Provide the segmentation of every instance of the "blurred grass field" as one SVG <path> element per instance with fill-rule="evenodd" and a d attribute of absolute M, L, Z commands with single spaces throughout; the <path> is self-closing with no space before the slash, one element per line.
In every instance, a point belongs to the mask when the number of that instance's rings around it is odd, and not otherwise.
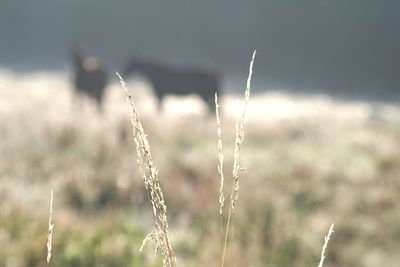
<path fill-rule="evenodd" d="M 250 101 L 245 141 L 241 151 L 242 164 L 246 171 L 242 175 L 233 238 L 228 245 L 227 266 L 317 266 L 324 235 L 332 222 L 336 224 L 336 231 L 328 248 L 325 266 L 397 266 L 400 261 L 400 207 L 400 107 L 385 104 L 333 100 L 323 96 L 292 96 L 281 93 L 267 93 L 253 96 Z M 77 102 L 66 75 L 57 73 L 18 74 L 0 71 L 0 267 L 46 266 L 46 240 L 50 189 L 54 188 L 54 214 L 53 255 L 51 265 L 60 267 L 115 266 L 161 266 L 161 258 L 154 255 L 154 248 L 150 243 L 140 254 L 139 249 L 145 236 L 152 228 L 152 214 L 137 165 L 128 112 L 123 93 L 116 79 L 107 92 L 104 114 L 100 115 L 89 101 Z M 168 97 L 163 103 L 162 113 L 156 110 L 156 101 L 145 82 L 131 81 L 128 85 L 132 92 L 149 139 L 155 161 L 160 171 L 160 179 L 167 202 L 171 236 L 179 266 L 216 266 L 220 258 L 220 243 L 216 130 L 215 117 L 205 114 L 205 106 L 195 95 L 186 98 Z M 226 175 L 231 173 L 233 151 L 236 96 L 222 95 L 222 122 Z"/>

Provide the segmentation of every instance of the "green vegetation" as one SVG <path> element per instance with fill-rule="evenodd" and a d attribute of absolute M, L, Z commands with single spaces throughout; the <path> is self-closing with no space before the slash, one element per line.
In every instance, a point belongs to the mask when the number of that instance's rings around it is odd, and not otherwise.
<path fill-rule="evenodd" d="M 370 115 L 368 107 L 363 116 L 335 116 L 336 112 L 342 112 L 342 104 L 335 104 L 335 113 L 326 113 L 299 118 L 288 118 L 262 124 L 250 117 L 246 130 L 246 138 L 241 151 L 241 163 L 247 169 L 241 180 L 240 196 L 234 220 L 234 237 L 229 240 L 225 266 L 317 266 L 324 236 L 332 221 L 336 224 L 333 240 L 329 244 L 325 266 L 396 266 L 400 259 L 400 228 L 398 221 L 400 210 L 399 178 L 400 113 L 398 109 L 383 109 L 379 119 Z M 152 212 L 136 162 L 135 147 L 130 140 L 130 126 L 126 113 L 108 109 L 104 117 L 95 117 L 89 108 L 76 117 L 72 111 L 60 112 L 60 102 L 70 101 L 68 97 L 57 96 L 51 88 L 47 94 L 33 94 L 8 112 L 0 109 L 0 242 L 0 267 L 46 266 L 46 252 L 49 192 L 54 187 L 53 219 L 54 223 L 52 266 L 62 267 L 115 266 L 162 266 L 162 260 L 154 254 L 154 246 L 150 243 L 139 253 L 143 239 L 153 228 Z M 220 261 L 221 251 L 218 207 L 219 183 L 215 126 L 214 118 L 161 121 L 159 115 L 149 113 L 141 120 L 148 134 L 167 204 L 170 235 L 179 266 L 213 266 Z M 234 120 L 222 113 L 225 166 L 233 166 Z M 23 89 L 20 93 L 4 94 L 12 104 L 25 95 Z M 126 107 L 122 97 L 113 104 Z M 226 167 L 226 176 L 231 172 L 230 167 Z"/>

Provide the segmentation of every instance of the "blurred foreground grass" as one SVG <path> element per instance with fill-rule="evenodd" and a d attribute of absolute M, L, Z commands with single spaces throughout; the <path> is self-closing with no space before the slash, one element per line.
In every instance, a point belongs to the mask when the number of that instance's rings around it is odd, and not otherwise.
<path fill-rule="evenodd" d="M 400 109 L 394 106 L 360 103 L 341 103 L 319 97 L 297 98 L 272 94 L 251 99 L 246 139 L 241 150 L 242 163 L 246 169 L 241 181 L 241 187 L 233 237 L 228 246 L 227 266 L 316 266 L 324 236 L 332 221 L 336 223 L 336 230 L 327 252 L 326 266 L 397 266 L 400 261 L 400 226 L 399 221 L 400 205 Z M 46 266 L 46 240 L 50 187 L 55 189 L 53 252 L 51 265 L 60 267 L 115 266 L 160 266 L 161 262 L 150 243 L 142 253 L 138 252 L 144 237 L 153 228 L 151 211 L 136 164 L 135 149 L 132 142 L 127 109 L 122 91 L 116 83 L 110 88 L 104 115 L 100 117 L 90 105 L 76 106 L 64 77 L 56 74 L 41 74 L 20 77 L 2 72 L 0 82 L 0 267 Z M 145 94 L 145 90 L 131 86 L 149 138 L 168 206 L 171 236 L 179 266 L 215 266 L 220 259 L 220 234 L 218 212 L 218 185 L 215 118 L 204 116 L 200 113 L 168 112 L 168 102 L 162 115 L 147 107 L 154 101 Z M 226 175 L 232 165 L 234 123 L 230 110 L 234 105 L 231 96 L 223 98 L 223 128 Z"/>

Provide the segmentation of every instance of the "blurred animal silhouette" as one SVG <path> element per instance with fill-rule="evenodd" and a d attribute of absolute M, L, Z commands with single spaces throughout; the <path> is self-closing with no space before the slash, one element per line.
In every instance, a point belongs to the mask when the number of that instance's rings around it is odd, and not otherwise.
<path fill-rule="evenodd" d="M 137 72 L 145 76 L 150 82 L 160 103 L 166 94 L 184 95 L 193 93 L 198 95 L 205 101 L 209 108 L 209 112 L 215 110 L 214 96 L 216 92 L 219 94 L 219 76 L 212 72 L 200 69 L 187 69 L 189 68 L 176 69 L 169 66 L 158 63 L 136 59 L 131 59 L 122 75 L 127 76 L 135 72 Z"/>
<path fill-rule="evenodd" d="M 74 45 L 72 49 L 72 56 L 74 72 L 74 85 L 77 93 L 80 94 L 84 93 L 91 98 L 96 101 L 99 113 L 102 111 L 102 102 L 104 94 L 108 79 L 107 76 L 106 69 L 102 66 L 97 58 L 93 56 L 88 56 L 86 52 L 86 48 L 82 45 Z"/>

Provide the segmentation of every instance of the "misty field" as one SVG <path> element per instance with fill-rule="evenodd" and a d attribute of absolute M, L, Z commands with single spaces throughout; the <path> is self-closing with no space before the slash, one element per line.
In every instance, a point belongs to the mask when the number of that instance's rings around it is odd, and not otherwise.
<path fill-rule="evenodd" d="M 329 244 L 324 266 L 398 266 L 400 259 L 400 108 L 393 105 L 332 100 L 322 96 L 292 96 L 280 93 L 265 93 L 260 95 L 253 94 L 249 104 L 246 137 L 241 149 L 241 164 L 245 169 L 241 175 L 239 199 L 234 221 L 234 232 L 228 243 L 226 266 L 277 266 L 317 267 L 324 237 L 331 223 L 335 222 L 335 232 Z M 18 74 L 0 71 L 0 267 L 46 266 L 50 189 L 54 189 L 53 220 L 54 224 L 52 266 L 63 267 L 114 266 L 162 266 L 160 254 L 154 255 L 155 246 L 150 242 L 139 252 L 143 239 L 153 228 L 152 212 L 137 164 L 128 107 L 116 77 L 107 92 L 103 115 L 99 115 L 93 103 L 87 99 L 79 100 L 73 93 L 67 76 L 59 73 Z M 221 235 L 218 198 L 219 180 L 216 123 L 214 114 L 206 114 L 206 106 L 195 96 L 180 98 L 169 96 L 163 103 L 160 112 L 148 84 L 131 80 L 128 84 L 150 143 L 168 208 L 169 232 L 177 259 L 177 266 L 218 266 L 221 255 Z M 243 96 L 221 95 L 221 114 L 226 176 L 231 176 L 234 145 L 236 98 Z"/>

